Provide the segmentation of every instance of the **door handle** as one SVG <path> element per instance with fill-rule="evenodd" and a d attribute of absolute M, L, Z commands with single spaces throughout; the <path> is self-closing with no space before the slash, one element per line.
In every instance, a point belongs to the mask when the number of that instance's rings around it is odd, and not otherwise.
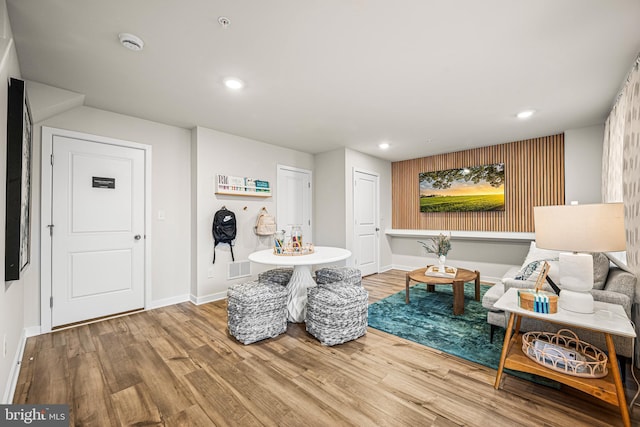
<path fill-rule="evenodd" d="M 137 234 L 139 235 L 135 235 L 134 238 L 135 240 L 139 240 L 141 239 L 141 235 Z"/>
<path fill-rule="evenodd" d="M 377 227 L 375 229 L 376 232 L 381 230 Z"/>

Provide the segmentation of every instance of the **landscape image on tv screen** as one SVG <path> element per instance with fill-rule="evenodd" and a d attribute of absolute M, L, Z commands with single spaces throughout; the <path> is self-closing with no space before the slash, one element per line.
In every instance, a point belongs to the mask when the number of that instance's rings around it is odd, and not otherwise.
<path fill-rule="evenodd" d="M 487 211 L 505 211 L 504 179 L 504 163 L 495 163 L 497 164 L 484 165 L 472 167 L 419 173 L 420 205 L 420 212 L 464 212 Z"/>

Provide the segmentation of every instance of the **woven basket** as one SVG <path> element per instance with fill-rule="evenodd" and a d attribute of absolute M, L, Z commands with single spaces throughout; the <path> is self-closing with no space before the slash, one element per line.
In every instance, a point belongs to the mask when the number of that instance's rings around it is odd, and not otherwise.
<path fill-rule="evenodd" d="M 601 378 L 607 375 L 607 355 L 601 350 L 579 339 L 573 331 L 566 329 L 561 329 L 557 333 L 543 332 L 529 332 L 524 334 L 522 338 L 522 351 L 530 358 L 536 362 L 550 369 L 569 375 L 588 378 Z M 552 344 L 560 347 L 564 350 L 582 355 L 585 360 L 581 361 L 566 357 L 563 352 L 550 348 L 543 349 L 544 344 Z M 541 342 L 536 347 L 536 341 Z"/>

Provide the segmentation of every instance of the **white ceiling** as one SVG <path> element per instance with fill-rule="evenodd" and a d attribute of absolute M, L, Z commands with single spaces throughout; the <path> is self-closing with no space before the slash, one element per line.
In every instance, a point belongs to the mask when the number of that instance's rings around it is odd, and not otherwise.
<path fill-rule="evenodd" d="M 23 78 L 87 95 L 84 105 L 187 128 L 201 126 L 311 153 L 346 147 L 394 161 L 553 134 L 604 122 L 640 48 L 640 0 L 394 0 L 241 0 L 233 1 L 211 0 L 6 0 Z M 144 51 L 134 52 L 123 48 L 117 39 L 120 32 L 134 33 L 145 41 Z M 221 81 L 231 75 L 247 82 L 242 92 L 230 92 Z M 528 107 L 539 112 L 526 122 L 515 119 L 514 114 Z M 220 16 L 228 16 L 232 24 L 225 30 L 217 23 Z M 387 140 L 392 147 L 383 153 L 376 145 Z"/>

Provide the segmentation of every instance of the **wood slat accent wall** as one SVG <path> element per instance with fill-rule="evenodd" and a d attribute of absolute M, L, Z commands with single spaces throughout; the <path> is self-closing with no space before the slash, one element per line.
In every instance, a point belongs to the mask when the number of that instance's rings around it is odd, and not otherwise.
<path fill-rule="evenodd" d="M 556 135 L 415 159 L 392 163 L 392 227 L 396 229 L 530 232 L 534 231 L 533 206 L 564 204 L 565 173 L 564 168 L 564 134 Z M 424 172 L 496 163 L 505 162 L 505 211 L 497 212 L 421 213 L 419 205 L 419 192 L 418 173 Z"/>

